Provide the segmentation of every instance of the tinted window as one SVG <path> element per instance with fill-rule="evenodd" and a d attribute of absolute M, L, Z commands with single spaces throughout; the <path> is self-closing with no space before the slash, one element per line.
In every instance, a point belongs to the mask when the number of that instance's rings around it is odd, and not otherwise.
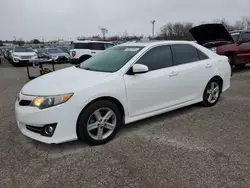
<path fill-rule="evenodd" d="M 241 33 L 231 33 L 231 37 L 232 37 L 234 41 L 238 41 L 239 35 Z"/>
<path fill-rule="evenodd" d="M 91 46 L 92 46 L 91 49 L 94 50 L 104 50 L 104 44 L 102 43 L 92 43 Z"/>
<path fill-rule="evenodd" d="M 198 61 L 199 61 L 199 58 L 198 53 L 196 48 L 188 44 L 176 44 L 171 46 L 173 51 L 174 61 L 175 61 L 175 65 L 179 65 L 191 62 Z"/>
<path fill-rule="evenodd" d="M 34 52 L 31 48 L 21 47 L 15 47 L 14 51 L 17 52 Z"/>
<path fill-rule="evenodd" d="M 159 69 L 169 67 L 173 65 L 172 56 L 171 50 L 169 46 L 161 46 L 153 48 L 149 51 L 138 60 L 140 61 L 137 61 L 137 64 L 142 64 L 148 66 L 148 67 L 150 71 Z"/>
<path fill-rule="evenodd" d="M 115 72 L 125 65 L 128 61 L 136 55 L 143 47 L 137 46 L 118 46 L 111 48 L 103 51 L 103 52 L 96 55 L 92 57 L 80 64 L 80 68 L 85 69 L 91 71 L 112 72 Z"/>
<path fill-rule="evenodd" d="M 204 53 L 197 49 L 198 55 L 199 55 L 199 59 L 202 60 L 208 59 L 208 56 L 204 54 Z"/>
<path fill-rule="evenodd" d="M 243 39 L 247 39 L 250 40 L 250 32 L 245 32 L 247 33 L 243 33 L 241 38 Z"/>
<path fill-rule="evenodd" d="M 73 49 L 90 49 L 91 45 L 88 43 L 73 43 Z"/>

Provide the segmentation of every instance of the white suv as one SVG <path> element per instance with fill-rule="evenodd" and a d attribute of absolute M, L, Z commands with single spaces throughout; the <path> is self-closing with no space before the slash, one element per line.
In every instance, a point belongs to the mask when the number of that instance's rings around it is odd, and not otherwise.
<path fill-rule="evenodd" d="M 100 52 L 104 51 L 104 50 L 113 46 L 115 45 L 109 42 L 97 41 L 90 41 L 86 40 L 84 41 L 74 41 L 72 45 L 72 49 L 70 51 L 70 59 L 71 57 L 70 63 L 73 64 L 78 64 L 86 60 Z"/>
<path fill-rule="evenodd" d="M 33 62 L 34 60 L 38 59 L 38 57 L 36 53 L 35 53 L 33 49 L 26 47 L 15 47 L 12 52 L 12 59 L 11 59 L 13 66 L 17 66 L 19 64 L 25 63 L 29 63 L 29 64 Z"/>

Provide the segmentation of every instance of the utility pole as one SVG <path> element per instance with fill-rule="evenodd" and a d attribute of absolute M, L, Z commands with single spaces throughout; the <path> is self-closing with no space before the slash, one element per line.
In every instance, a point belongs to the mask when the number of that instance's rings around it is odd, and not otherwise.
<path fill-rule="evenodd" d="M 150 21 L 152 25 L 152 38 L 154 38 L 154 28 L 155 20 L 151 20 L 153 21 Z"/>
<path fill-rule="evenodd" d="M 103 36 L 103 40 L 105 40 L 106 37 L 104 36 L 108 33 L 108 29 L 100 27 L 98 28 L 100 29 Z"/>

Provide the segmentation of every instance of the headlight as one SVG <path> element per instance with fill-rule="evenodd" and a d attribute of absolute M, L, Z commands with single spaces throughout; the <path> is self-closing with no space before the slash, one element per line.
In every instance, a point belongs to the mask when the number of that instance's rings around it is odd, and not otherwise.
<path fill-rule="evenodd" d="M 73 93 L 71 93 L 69 94 L 53 96 L 49 96 L 37 97 L 32 101 L 31 106 L 38 107 L 36 108 L 43 109 L 48 108 L 54 106 L 64 103 L 70 99 L 73 95 Z"/>
<path fill-rule="evenodd" d="M 12 56 L 18 58 L 21 56 L 15 55 Z"/>

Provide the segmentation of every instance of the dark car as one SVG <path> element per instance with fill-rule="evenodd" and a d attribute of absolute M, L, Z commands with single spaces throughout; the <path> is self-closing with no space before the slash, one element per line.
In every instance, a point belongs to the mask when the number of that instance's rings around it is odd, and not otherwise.
<path fill-rule="evenodd" d="M 190 32 L 193 36 L 197 42 L 199 44 L 210 49 L 220 55 L 223 55 L 228 56 L 231 62 L 231 66 L 240 67 L 245 67 L 247 63 L 250 63 L 250 31 L 246 30 L 234 31 L 230 32 L 221 24 L 203 24 L 205 25 L 200 25 L 195 27 L 190 30 Z"/>

